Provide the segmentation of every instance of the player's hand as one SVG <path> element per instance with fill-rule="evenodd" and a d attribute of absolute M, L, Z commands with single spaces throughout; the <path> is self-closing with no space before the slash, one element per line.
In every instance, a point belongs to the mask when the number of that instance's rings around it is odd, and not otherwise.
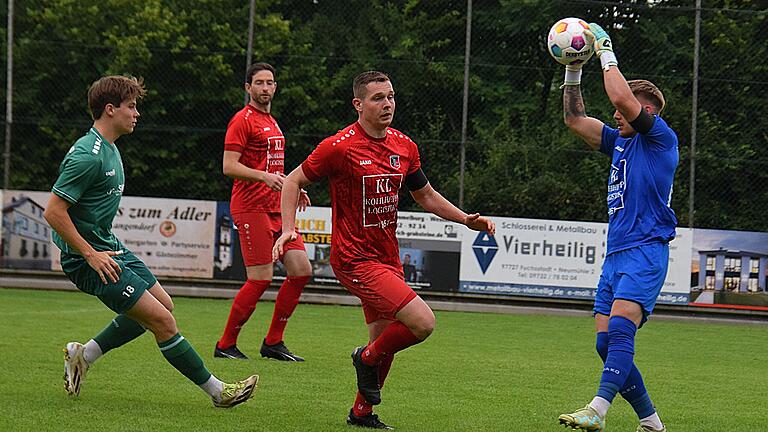
<path fill-rule="evenodd" d="M 119 279 L 119 275 L 122 271 L 118 263 L 111 258 L 113 256 L 121 255 L 121 252 L 111 251 L 101 251 L 93 254 L 86 258 L 86 260 L 90 267 L 94 269 L 104 284 L 108 284 L 108 280 L 113 283 L 117 283 Z"/>
<path fill-rule="evenodd" d="M 478 231 L 486 231 L 491 235 L 495 235 L 495 223 L 491 220 L 485 217 L 479 215 L 479 213 L 474 213 L 466 216 L 464 223 L 468 228 Z"/>
<path fill-rule="evenodd" d="M 588 39 L 588 41 L 592 43 L 594 51 L 598 58 L 602 57 L 604 54 L 609 53 L 613 54 L 613 47 L 611 39 L 607 32 L 597 23 L 589 23 L 589 29 L 584 32 Z"/>
<path fill-rule="evenodd" d="M 295 231 L 290 233 L 282 233 L 280 237 L 276 240 L 272 250 L 272 256 L 273 262 L 277 262 L 284 253 L 284 245 L 289 242 L 297 239 L 297 234 Z"/>
<path fill-rule="evenodd" d="M 271 189 L 274 191 L 281 191 L 285 175 L 270 173 L 265 173 L 262 181 Z"/>
<path fill-rule="evenodd" d="M 311 206 L 311 201 L 308 194 L 306 190 L 302 189 L 301 188 L 297 207 L 298 211 L 305 211 L 308 206 Z"/>

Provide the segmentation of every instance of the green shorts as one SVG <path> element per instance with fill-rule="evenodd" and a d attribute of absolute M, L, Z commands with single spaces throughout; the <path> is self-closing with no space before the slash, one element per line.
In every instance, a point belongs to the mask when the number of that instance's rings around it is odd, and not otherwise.
<path fill-rule="evenodd" d="M 119 314 L 125 313 L 137 302 L 143 293 L 155 285 L 157 279 L 142 261 L 129 251 L 125 251 L 123 254 L 111 257 L 119 264 L 122 271 L 117 283 L 109 282 L 105 285 L 99 276 L 82 256 L 62 253 L 61 258 L 61 265 L 66 275 L 76 286 L 80 290 L 88 294 L 96 296 L 109 308 Z"/>

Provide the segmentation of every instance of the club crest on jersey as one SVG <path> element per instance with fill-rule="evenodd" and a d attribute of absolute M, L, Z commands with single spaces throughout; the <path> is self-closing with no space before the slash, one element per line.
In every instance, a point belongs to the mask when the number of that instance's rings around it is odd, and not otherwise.
<path fill-rule="evenodd" d="M 401 165 L 400 164 L 400 156 L 398 155 L 391 155 L 389 161 L 390 159 L 390 164 L 392 168 L 397 169 L 399 169 Z"/>

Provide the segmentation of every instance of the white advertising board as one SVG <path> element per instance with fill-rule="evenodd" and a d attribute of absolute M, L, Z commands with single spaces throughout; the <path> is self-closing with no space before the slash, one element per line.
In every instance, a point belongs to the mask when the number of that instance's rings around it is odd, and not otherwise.
<path fill-rule="evenodd" d="M 462 246 L 459 290 L 464 292 L 551 297 L 580 298 L 593 298 L 597 286 L 606 249 L 605 244 L 607 224 L 597 223 L 507 218 L 493 218 L 497 225 L 496 236 L 490 236 L 486 233 L 473 233 L 465 229 Z M 670 271 L 659 301 L 670 303 L 687 303 L 689 295 L 689 266 L 683 264 L 690 262 L 690 248 L 691 236 L 689 230 L 681 230 L 679 239 L 672 242 L 670 253 Z"/>
<path fill-rule="evenodd" d="M 123 196 L 112 230 L 128 249 L 145 262 L 155 275 L 188 277 L 211 278 L 213 274 L 213 249 L 216 202 L 205 201 Z M 50 192 L 7 190 L 4 195 L 4 208 L 11 211 L 4 213 L 10 218 L 18 207 L 24 214 L 24 222 L 31 228 L 33 224 L 40 224 L 40 234 L 45 230 L 45 241 L 48 245 L 45 251 L 46 268 L 60 271 L 60 252 L 50 239 L 50 228 L 42 217 L 42 211 L 50 197 Z M 23 237 L 31 252 L 13 263 L 16 268 L 35 268 L 36 261 L 31 259 L 34 254 L 33 241 L 25 231 L 16 237 Z M 16 233 L 7 233 L 11 238 Z"/>
<path fill-rule="evenodd" d="M 206 201 L 134 197 L 124 196 L 120 208 L 113 222 L 112 230 L 128 249 L 145 262 L 156 275 L 167 276 L 209 278 L 213 277 L 213 249 L 216 209 L 216 201 Z"/>

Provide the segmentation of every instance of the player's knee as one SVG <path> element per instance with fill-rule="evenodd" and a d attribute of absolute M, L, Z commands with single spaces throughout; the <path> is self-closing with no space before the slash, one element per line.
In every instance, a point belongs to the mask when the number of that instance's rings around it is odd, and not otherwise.
<path fill-rule="evenodd" d="M 169 298 L 164 304 L 164 305 L 169 312 L 173 312 L 175 306 L 172 300 Z"/>
<path fill-rule="evenodd" d="M 427 314 L 424 314 L 415 324 L 412 330 L 415 336 L 422 340 L 424 340 L 430 336 L 434 330 L 435 326 L 435 319 L 434 315 L 431 311 Z"/>
<path fill-rule="evenodd" d="M 175 319 L 169 312 L 166 313 L 154 318 L 150 323 L 150 330 L 154 333 L 158 340 L 167 340 L 174 336 L 178 331 Z"/>
<path fill-rule="evenodd" d="M 290 265 L 286 265 L 286 269 L 289 277 L 298 277 L 296 278 L 305 277 L 312 277 L 312 267 L 309 261 L 307 260 L 305 261 L 291 262 Z"/>

